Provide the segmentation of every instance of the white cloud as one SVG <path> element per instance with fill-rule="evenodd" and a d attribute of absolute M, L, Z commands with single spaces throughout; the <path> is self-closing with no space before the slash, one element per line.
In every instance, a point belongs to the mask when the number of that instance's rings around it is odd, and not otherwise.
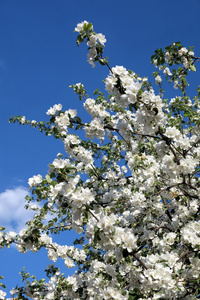
<path fill-rule="evenodd" d="M 22 186 L 20 186 L 13 189 L 6 189 L 4 192 L 0 193 L 0 226 L 2 226 L 6 227 L 6 231 L 8 231 L 12 230 L 18 232 L 23 228 L 25 227 L 25 223 L 33 217 L 34 213 L 33 211 L 27 210 L 24 207 L 26 203 L 25 200 L 25 196 L 28 195 L 30 196 L 30 192 L 28 192 L 26 188 Z"/>

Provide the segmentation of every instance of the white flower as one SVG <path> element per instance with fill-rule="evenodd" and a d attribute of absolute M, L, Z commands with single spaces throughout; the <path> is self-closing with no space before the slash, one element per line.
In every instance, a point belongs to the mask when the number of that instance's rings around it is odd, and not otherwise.
<path fill-rule="evenodd" d="M 143 84 L 137 81 L 133 81 L 133 79 L 130 84 L 126 86 L 126 93 L 128 96 L 128 101 L 131 103 L 135 103 L 137 94 L 140 89 L 142 85 Z"/>
<path fill-rule="evenodd" d="M 20 122 L 21 124 L 25 124 L 26 119 L 24 115 L 22 118 L 21 116 Z"/>
<path fill-rule="evenodd" d="M 34 120 L 31 121 L 31 126 L 34 127 L 36 127 L 37 122 Z"/>
<path fill-rule="evenodd" d="M 119 75 L 124 74 L 122 75 L 127 75 L 128 73 L 128 71 L 126 70 L 127 69 L 122 66 L 118 66 L 118 65 L 114 67 L 112 67 L 112 73 Z"/>
<path fill-rule="evenodd" d="M 167 53 L 166 51 L 165 56 L 165 60 L 167 64 L 168 62 L 171 57 L 171 56 L 168 51 Z"/>
<path fill-rule="evenodd" d="M 110 233 L 114 231 L 114 225 L 116 221 L 117 217 L 116 215 L 112 214 L 109 216 L 104 216 L 100 219 L 98 224 L 96 225 L 104 232 Z"/>
<path fill-rule="evenodd" d="M 13 238 L 14 240 L 17 235 L 17 233 L 13 231 L 10 231 L 6 234 L 5 239 L 6 240 L 9 242 L 13 240 Z"/>
<path fill-rule="evenodd" d="M 163 71 L 163 73 L 167 75 L 172 76 L 172 74 L 169 68 L 167 66 Z"/>
<path fill-rule="evenodd" d="M 77 28 L 76 26 L 75 31 L 80 33 L 83 31 L 83 27 L 85 23 L 87 26 L 88 22 L 87 21 L 83 21 L 83 22 L 77 24 Z M 90 28 L 93 29 L 93 28 L 94 27 Z"/>
<path fill-rule="evenodd" d="M 84 205 L 87 205 L 94 201 L 94 195 L 92 191 L 88 188 L 80 188 L 75 191 L 74 192 L 71 196 L 72 205 L 77 208 L 78 208 Z"/>
<path fill-rule="evenodd" d="M 90 49 L 88 55 L 87 54 L 89 64 L 93 65 L 92 66 L 92 67 L 96 67 L 95 66 L 94 60 L 97 55 L 97 52 L 95 47 L 91 48 Z"/>
<path fill-rule="evenodd" d="M 183 158 L 180 160 L 180 169 L 183 174 L 187 174 L 191 173 L 190 174 L 194 172 L 196 167 L 198 164 L 198 160 L 197 160 L 192 157 L 191 157 L 187 156 L 189 157 Z"/>
<path fill-rule="evenodd" d="M 172 245 L 173 244 L 176 237 L 177 236 L 176 233 L 172 232 L 169 233 L 164 236 L 164 238 L 167 244 Z"/>
<path fill-rule="evenodd" d="M 91 34 L 87 43 L 88 46 L 92 48 L 93 47 L 95 47 L 97 43 L 96 44 L 97 39 L 97 35 L 93 34 L 92 35 Z"/>
<path fill-rule="evenodd" d="M 159 85 L 162 81 L 162 79 L 160 75 L 157 75 L 155 78 L 156 84 Z"/>
<path fill-rule="evenodd" d="M 193 51 L 189 51 L 188 54 L 188 55 L 193 56 L 194 56 L 194 52 Z"/>
<path fill-rule="evenodd" d="M 70 117 L 72 117 L 72 118 L 76 116 L 77 112 L 78 111 L 70 109 L 68 110 L 63 113 L 62 113 L 58 116 L 56 116 L 55 121 L 56 127 L 61 134 L 66 134 L 67 132 L 67 128 L 70 124 Z"/>
<path fill-rule="evenodd" d="M 61 169 L 65 167 L 66 166 L 71 166 L 70 160 L 68 159 L 55 159 L 52 164 L 55 168 L 57 168 Z"/>
<path fill-rule="evenodd" d="M 48 248 L 48 258 L 53 261 L 56 262 L 58 257 L 57 252 L 52 248 Z"/>
<path fill-rule="evenodd" d="M 104 35 L 100 33 L 95 35 L 97 36 L 96 37 L 101 44 L 104 45 L 106 41 L 106 39 Z"/>
<path fill-rule="evenodd" d="M 12 288 L 12 290 L 10 292 L 11 295 L 13 295 L 19 291 L 18 289 Z"/>
<path fill-rule="evenodd" d="M 50 107 L 50 109 L 45 113 L 48 115 L 55 115 L 58 110 L 59 112 L 62 108 L 62 105 L 60 104 L 56 104 L 52 107 Z"/>
<path fill-rule="evenodd" d="M 73 260 L 68 257 L 67 257 L 64 262 L 64 263 L 67 268 L 71 268 L 75 267 L 75 265 L 73 261 Z"/>
<path fill-rule="evenodd" d="M 122 237 L 123 247 L 124 248 L 125 248 L 130 252 L 137 247 L 137 239 L 131 231 L 127 229 L 124 233 Z"/>
<path fill-rule="evenodd" d="M 75 88 L 79 89 L 84 87 L 85 86 L 81 83 L 76 83 L 75 86 Z"/>
<path fill-rule="evenodd" d="M 68 134 L 66 138 L 64 140 L 65 151 L 70 154 L 74 153 L 73 152 L 73 148 L 75 144 L 76 146 L 80 144 L 81 141 L 80 140 L 77 136 L 72 134 Z"/>
<path fill-rule="evenodd" d="M 42 243 L 47 244 L 51 244 L 52 242 L 52 238 L 45 234 L 43 234 L 42 236 L 41 234 L 40 241 Z"/>
<path fill-rule="evenodd" d="M 68 246 L 61 246 L 59 245 L 57 249 L 57 255 L 63 259 L 66 259 L 68 257 L 67 254 Z"/>
<path fill-rule="evenodd" d="M 174 88 L 177 89 L 178 89 L 178 80 L 174 80 Z"/>
<path fill-rule="evenodd" d="M 39 173 L 37 176 L 35 175 L 31 178 L 29 178 L 28 183 L 30 187 L 31 188 L 36 186 L 40 183 L 42 182 L 42 177 Z"/>
<path fill-rule="evenodd" d="M 85 128 L 86 136 L 87 137 L 91 139 L 94 139 L 95 135 L 98 139 L 103 139 L 105 134 L 105 131 L 103 126 L 103 122 L 98 118 L 93 119 L 90 123 L 88 127 L 87 125 Z"/>
<path fill-rule="evenodd" d="M 187 48 L 183 47 L 179 50 L 178 51 L 179 56 L 181 56 L 188 53 L 188 52 Z"/>
<path fill-rule="evenodd" d="M 158 65 L 158 60 L 156 59 L 154 59 L 153 62 L 156 68 Z"/>
<path fill-rule="evenodd" d="M 38 211 L 40 208 L 36 205 L 29 205 L 28 209 L 31 210 Z"/>
<path fill-rule="evenodd" d="M 128 171 L 126 167 L 127 166 L 122 166 L 121 168 L 122 172 L 127 173 Z"/>
<path fill-rule="evenodd" d="M 3 242 L 4 233 L 2 232 L 0 232 L 0 243 Z"/>
<path fill-rule="evenodd" d="M 5 299 L 6 293 L 7 292 L 3 292 L 1 289 L 0 292 L 0 299 Z"/>
<path fill-rule="evenodd" d="M 181 132 L 175 127 L 167 127 L 165 134 L 167 137 L 171 138 L 175 138 L 179 139 L 179 138 L 181 134 Z"/>

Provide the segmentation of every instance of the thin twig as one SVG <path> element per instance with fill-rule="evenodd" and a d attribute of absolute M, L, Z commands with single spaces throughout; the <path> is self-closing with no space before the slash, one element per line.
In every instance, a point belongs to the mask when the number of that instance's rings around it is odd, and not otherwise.
<path fill-rule="evenodd" d="M 173 230 L 168 227 L 169 226 L 162 225 L 158 227 L 154 230 L 158 231 L 160 228 L 164 228 L 167 229 L 172 232 Z"/>
<path fill-rule="evenodd" d="M 132 253 L 133 257 L 139 262 L 140 262 L 140 263 L 147 271 L 148 268 L 146 266 L 137 255 L 136 257 L 136 254 Z"/>
<path fill-rule="evenodd" d="M 89 208 L 89 211 L 93 217 L 97 220 L 98 223 L 99 221 L 99 220 L 93 213 Z"/>
<path fill-rule="evenodd" d="M 182 258 L 188 254 L 189 254 L 189 249 L 187 249 L 179 258 L 176 262 L 179 262 Z"/>

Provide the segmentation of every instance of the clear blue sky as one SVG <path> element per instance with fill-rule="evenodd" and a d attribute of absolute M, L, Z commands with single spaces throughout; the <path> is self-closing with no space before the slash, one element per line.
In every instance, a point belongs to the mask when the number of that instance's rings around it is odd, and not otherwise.
<path fill-rule="evenodd" d="M 123 0 L 103 0 L 99 1 L 89 0 L 0 0 L 0 35 L 1 39 L 0 56 L 0 97 L 1 101 L 0 162 L 0 225 L 6 225 L 11 229 L 16 229 L 20 227 L 25 219 L 31 217 L 23 211 L 23 198 L 26 193 L 28 178 L 38 174 L 45 175 L 48 168 L 48 164 L 52 162 L 58 152 L 64 152 L 62 143 L 44 135 L 31 128 L 8 123 L 8 119 L 13 115 L 25 115 L 27 119 L 42 120 L 47 119 L 46 112 L 48 108 L 56 103 L 62 103 L 64 109 L 75 108 L 87 119 L 79 101 L 73 92 L 68 86 L 74 83 L 82 82 L 92 97 L 92 91 L 97 88 L 104 89 L 102 81 L 108 74 L 106 67 L 96 66 L 93 70 L 87 62 L 86 53 L 86 46 L 82 44 L 78 48 L 75 41 L 77 35 L 73 31 L 77 23 L 86 20 L 93 23 L 95 32 L 105 34 L 107 40 L 105 54 L 109 59 L 111 66 L 122 65 L 143 76 L 151 77 L 151 73 L 155 70 L 150 64 L 150 58 L 155 49 L 168 45 L 179 40 L 185 46 L 194 45 L 196 55 L 200 56 L 200 0 Z M 43 277 L 42 269 L 50 262 L 45 258 L 45 250 L 42 255 L 36 254 L 21 255 L 13 248 L 9 250 L 0 250 L 0 275 L 6 275 L 6 282 L 11 289 L 18 280 L 18 273 L 24 265 L 28 265 L 27 270 Z M 199 71 L 192 78 L 191 91 L 197 86 L 200 75 Z"/>

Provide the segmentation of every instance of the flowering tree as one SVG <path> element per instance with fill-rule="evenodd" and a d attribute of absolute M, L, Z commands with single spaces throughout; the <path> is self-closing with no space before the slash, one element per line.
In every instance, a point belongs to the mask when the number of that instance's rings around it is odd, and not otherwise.
<path fill-rule="evenodd" d="M 94 67 L 96 62 L 109 68 L 109 74 L 105 81 L 105 88 L 109 95 L 107 100 L 104 94 L 97 89 L 94 93 L 94 98 L 89 98 L 83 84 L 79 83 L 71 86 L 80 99 L 85 101 L 83 105 L 92 118 L 91 122 L 83 123 L 76 111 L 71 109 L 63 111 L 61 104 L 55 105 L 47 111 L 51 121 L 46 123 L 26 120 L 26 117 L 12 117 L 10 121 L 32 126 L 63 141 L 67 157 L 60 154 L 49 166 L 48 174 L 43 178 L 40 174 L 29 179 L 29 185 L 34 197 L 27 197 L 27 209 L 37 210 L 35 215 L 18 234 L 14 232 L 5 233 L 2 226 L 0 234 L 0 247 L 5 247 L 15 242 L 19 252 L 38 251 L 44 246 L 47 250 L 49 259 L 56 263 L 58 257 L 63 258 L 66 268 L 78 267 L 73 276 L 65 277 L 54 264 L 47 266 L 46 271 L 47 279 L 37 279 L 24 271 L 21 272 L 24 285 L 10 291 L 15 299 L 136 299 L 196 299 L 200 293 L 200 197 L 199 163 L 200 155 L 200 86 L 197 96 L 191 99 L 186 93 L 188 71 L 195 71 L 195 64 L 200 58 L 195 56 L 192 48 L 187 49 L 179 43 L 174 43 L 163 50 L 159 48 L 152 57 L 152 63 L 159 69 L 153 74 L 160 89 L 157 96 L 147 78 L 141 78 L 132 71 L 128 71 L 122 66 L 110 67 L 108 61 L 103 55 L 105 39 L 104 35 L 95 33 L 92 24 L 84 21 L 74 29 L 78 34 L 77 41 L 78 45 L 86 40 L 89 51 L 88 62 Z M 53 234 L 74 229 L 80 236 L 72 246 L 56 244 L 53 240 Z M 174 84 L 174 88 L 180 90 L 180 96 L 174 97 L 170 101 L 163 99 L 162 73 L 170 83 Z M 84 130 L 86 139 L 82 139 L 72 130 Z M 0 299 L 5 299 L 6 293 L 1 289 Z M 45 221 L 48 214 L 52 217 Z"/>

